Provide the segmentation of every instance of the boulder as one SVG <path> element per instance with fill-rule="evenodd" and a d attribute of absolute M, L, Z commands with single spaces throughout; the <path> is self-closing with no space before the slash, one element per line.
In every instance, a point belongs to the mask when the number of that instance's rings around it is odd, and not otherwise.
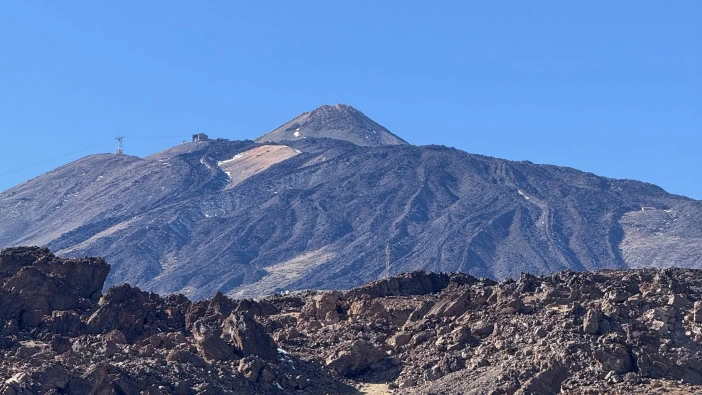
<path fill-rule="evenodd" d="M 369 342 L 362 340 L 357 340 L 352 343 L 342 348 L 332 355 L 327 358 L 326 363 L 327 367 L 346 377 L 353 377 L 361 373 L 372 365 L 382 360 L 386 357 L 385 353 L 377 348 Z"/>
<path fill-rule="evenodd" d="M 261 359 L 254 355 L 248 356 L 240 360 L 238 368 L 239 373 L 240 373 L 250 381 L 254 382 L 258 380 L 260 374 L 265 365 L 265 364 Z"/>
<path fill-rule="evenodd" d="M 475 323 L 471 328 L 471 332 L 476 336 L 482 338 L 486 337 L 492 334 L 494 330 L 494 324 L 489 323 L 482 321 Z"/>
<path fill-rule="evenodd" d="M 409 343 L 412 338 L 412 334 L 408 332 L 400 332 L 395 334 L 386 340 L 386 343 L 390 346 L 395 348 L 403 346 Z"/>
<path fill-rule="evenodd" d="M 470 328 L 462 326 L 454 329 L 451 333 L 451 338 L 453 342 L 457 344 L 461 344 L 465 343 L 469 341 L 471 337 L 471 333 Z"/>
<path fill-rule="evenodd" d="M 339 322 L 340 318 L 339 314 L 341 293 L 336 291 L 332 292 L 326 292 L 316 295 L 307 302 L 303 307 L 301 311 L 301 316 L 316 319 L 326 325 L 330 325 Z"/>
<path fill-rule="evenodd" d="M 352 317 L 357 317 L 361 316 L 365 319 L 381 319 L 390 320 L 391 317 L 388 311 L 381 302 L 367 298 L 363 298 L 358 300 L 353 301 L 350 306 L 347 314 Z"/>
<path fill-rule="evenodd" d="M 591 334 L 596 334 L 599 329 L 599 322 L 601 317 L 601 313 L 595 308 L 590 308 L 586 313 L 583 322 L 583 332 Z"/>
<path fill-rule="evenodd" d="M 232 313 L 224 322 L 222 326 L 222 338 L 226 341 L 232 344 L 239 354 L 245 356 L 256 355 L 264 359 L 273 358 L 277 355 L 277 346 L 271 337 L 265 330 L 262 325 L 255 320 L 251 315 L 247 314 Z"/>
<path fill-rule="evenodd" d="M 453 298 L 440 301 L 433 306 L 426 315 L 428 317 L 453 317 L 463 315 L 470 307 L 470 292 L 465 292 Z"/>
<path fill-rule="evenodd" d="M 606 372 L 613 371 L 618 374 L 626 373 L 631 371 L 633 364 L 631 356 L 625 345 L 619 344 L 609 344 L 594 351 L 594 358 L 600 363 L 602 370 Z"/>
<path fill-rule="evenodd" d="M 629 298 L 630 294 L 625 290 L 623 289 L 611 289 L 607 294 L 607 296 L 610 301 L 614 303 L 621 303 L 625 301 Z"/>
<path fill-rule="evenodd" d="M 194 326 L 192 333 L 199 353 L 208 360 L 219 361 L 224 361 L 230 359 L 234 356 L 234 350 L 231 345 L 224 341 L 221 336 L 221 328 L 214 328 L 198 321 Z"/>
<path fill-rule="evenodd" d="M 518 394 L 556 394 L 561 392 L 561 383 L 569 377 L 569 372 L 563 363 L 556 361 L 536 374 L 531 379 L 527 380 L 517 393 Z"/>
<path fill-rule="evenodd" d="M 517 296 L 513 296 L 500 303 L 499 307 L 500 313 L 505 314 L 513 314 L 521 312 L 525 309 L 525 307 L 521 299 Z"/>

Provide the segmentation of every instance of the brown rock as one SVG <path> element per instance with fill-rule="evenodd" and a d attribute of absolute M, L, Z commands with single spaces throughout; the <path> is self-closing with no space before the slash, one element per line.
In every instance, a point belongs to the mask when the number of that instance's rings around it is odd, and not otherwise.
<path fill-rule="evenodd" d="M 247 314 L 232 313 L 224 322 L 222 328 L 222 336 L 224 340 L 232 344 L 237 351 L 243 356 L 256 355 L 265 359 L 277 356 L 277 347 L 272 338 L 266 332 L 262 325 L 255 320 L 254 318 Z"/>
<path fill-rule="evenodd" d="M 599 349 L 595 350 L 594 355 L 597 361 L 601 364 L 602 370 L 607 372 L 612 371 L 618 374 L 622 374 L 631 371 L 632 367 L 632 359 L 625 345 L 617 344 L 611 344 Z"/>
<path fill-rule="evenodd" d="M 167 361 L 181 363 L 187 363 L 192 364 L 197 366 L 201 366 L 205 365 L 205 361 L 197 355 L 187 350 L 175 350 L 170 352 L 169 352 L 166 358 Z"/>
<path fill-rule="evenodd" d="M 325 292 L 315 296 L 304 305 L 301 311 L 301 315 L 305 317 L 315 318 L 327 326 L 339 322 L 340 318 L 338 311 L 341 296 L 341 292 L 333 292 Z"/>
<path fill-rule="evenodd" d="M 607 296 L 610 301 L 614 303 L 621 303 L 625 301 L 629 298 L 630 294 L 624 290 L 622 289 L 613 289 L 613 290 L 608 291 Z"/>
<path fill-rule="evenodd" d="M 394 296 L 406 296 L 423 295 L 439 292 L 447 287 L 450 283 L 461 284 L 473 284 L 479 282 L 476 278 L 463 273 L 457 274 L 429 273 L 422 271 L 414 271 L 416 272 L 404 273 L 397 276 L 372 282 L 363 286 L 352 290 L 347 293 L 346 297 L 350 299 L 367 295 L 372 298 Z"/>
<path fill-rule="evenodd" d="M 537 338 L 542 338 L 546 337 L 548 333 L 547 329 L 543 326 L 540 326 L 535 329 L 534 334 Z"/>
<path fill-rule="evenodd" d="M 503 314 L 513 314 L 521 312 L 524 310 L 524 305 L 521 299 L 517 296 L 513 296 L 506 301 L 500 304 L 500 312 Z"/>
<path fill-rule="evenodd" d="M 257 381 L 262 369 L 264 368 L 265 364 L 261 359 L 256 356 L 247 356 L 240 360 L 238 368 L 239 372 L 250 381 L 254 382 Z"/>
<path fill-rule="evenodd" d="M 567 379 L 569 375 L 569 373 L 564 364 L 560 362 L 555 362 L 545 369 L 536 374 L 536 375 L 527 381 L 517 393 L 518 394 L 555 394 L 561 392 L 561 383 Z"/>
<path fill-rule="evenodd" d="M 80 315 L 73 311 L 54 311 L 48 319 L 45 319 L 42 323 L 41 328 L 47 332 L 70 336 L 76 336 L 85 330 L 85 325 L 82 321 Z"/>
<path fill-rule="evenodd" d="M 344 376 L 352 377 L 360 373 L 365 369 L 385 358 L 386 354 L 367 341 L 361 340 L 357 340 L 348 346 L 343 348 L 326 359 L 326 366 Z"/>
<path fill-rule="evenodd" d="M 451 337 L 453 342 L 458 344 L 462 344 L 470 340 L 471 334 L 470 328 L 461 326 L 462 327 L 455 328 L 451 333 Z"/>
<path fill-rule="evenodd" d="M 213 328 L 199 321 L 195 323 L 193 330 L 193 335 L 198 352 L 204 357 L 209 360 L 220 361 L 231 359 L 234 355 L 234 349 L 220 337 L 222 333 L 220 328 Z"/>
<path fill-rule="evenodd" d="M 593 308 L 589 308 L 586 314 L 583 321 L 583 332 L 591 334 L 597 334 L 599 327 L 600 316 L 601 316 L 599 311 Z"/>
<path fill-rule="evenodd" d="M 486 337 L 492 334 L 494 330 L 494 324 L 489 323 L 481 321 L 474 324 L 471 328 L 471 332 L 476 336 L 482 338 Z"/>
<path fill-rule="evenodd" d="M 452 299 L 440 301 L 432 307 L 426 315 L 428 317 L 452 317 L 464 314 L 470 307 L 470 292 L 465 292 Z"/>
<path fill-rule="evenodd" d="M 102 338 L 106 341 L 111 341 L 115 343 L 116 344 L 126 344 L 127 342 L 126 335 L 125 337 L 124 333 L 119 330 L 113 330 L 109 332 Z"/>
<path fill-rule="evenodd" d="M 403 346 L 409 343 L 412 338 L 413 334 L 406 332 L 399 332 L 389 338 L 386 342 L 390 346 L 395 348 Z"/>
<path fill-rule="evenodd" d="M 348 315 L 357 317 L 362 316 L 366 319 L 381 319 L 390 320 L 391 316 L 385 307 L 381 302 L 364 298 L 353 302 L 349 308 Z"/>

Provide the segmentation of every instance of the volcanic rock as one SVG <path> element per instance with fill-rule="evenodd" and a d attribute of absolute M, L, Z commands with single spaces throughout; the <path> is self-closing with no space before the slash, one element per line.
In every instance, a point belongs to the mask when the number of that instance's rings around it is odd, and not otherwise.
<path fill-rule="evenodd" d="M 277 349 L 276 345 L 269 334 L 265 331 L 264 327 L 248 314 L 233 313 L 224 322 L 222 328 L 222 335 L 224 339 L 232 344 L 239 354 L 246 356 L 255 355 L 265 359 L 272 358 L 277 355 Z"/>
<path fill-rule="evenodd" d="M 435 292 L 421 293 L 428 288 L 384 288 L 392 279 L 347 292 L 329 293 L 304 292 L 273 296 L 262 300 L 233 300 L 223 295 L 193 304 L 181 296 L 160 297 L 129 286 L 110 288 L 99 301 L 81 297 L 73 309 L 6 319 L 1 333 L 0 394 L 64 393 L 179 393 L 296 394 L 355 393 L 360 381 L 384 384 L 405 394 L 572 393 L 699 393 L 702 385 L 702 323 L 696 322 L 702 299 L 702 271 L 679 269 L 606 271 L 593 273 L 567 271 L 547 276 L 522 276 L 517 282 L 453 281 L 461 276 L 422 273 L 405 275 L 398 282 L 422 283 L 422 278 L 450 279 Z M 16 258 L 6 254 L 5 279 L 38 267 L 34 249 L 18 249 Z M 19 290 L 0 280 L 0 292 L 11 300 L 19 300 Z M 340 321 L 334 324 L 321 324 L 336 312 Z M 522 302 L 522 311 L 508 310 L 516 299 Z M 612 297 L 612 290 L 621 290 L 628 297 Z M 459 305 L 460 315 L 444 313 Z M 51 283 L 53 275 L 33 277 Z M 52 264 L 62 264 L 62 259 L 53 257 Z"/>
<path fill-rule="evenodd" d="M 357 340 L 328 357 L 326 361 L 326 366 L 342 375 L 350 377 L 360 374 L 367 368 L 385 358 L 386 354 L 367 341 Z"/>

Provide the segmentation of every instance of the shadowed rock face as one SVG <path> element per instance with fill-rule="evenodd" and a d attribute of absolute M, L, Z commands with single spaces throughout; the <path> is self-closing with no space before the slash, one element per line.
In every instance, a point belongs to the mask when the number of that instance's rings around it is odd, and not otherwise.
<path fill-rule="evenodd" d="M 182 293 L 193 299 L 209 298 L 218 291 L 231 296 L 251 297 L 288 289 L 347 289 L 383 277 L 389 251 L 391 275 L 409 271 L 460 272 L 497 279 L 516 277 L 522 272 L 543 274 L 566 269 L 583 270 L 680 266 L 699 269 L 702 264 L 702 202 L 669 194 L 653 185 L 627 180 L 615 180 L 565 168 L 472 155 L 449 147 L 397 145 L 358 146 L 336 135 L 264 144 L 247 141 L 216 141 L 183 144 L 145 158 L 105 154 L 90 156 L 61 167 L 0 194 L 0 247 L 22 244 L 48 246 L 60 256 L 106 256 L 112 267 L 106 286 L 126 283 L 161 294 Z M 320 108 L 312 124 L 331 129 L 336 112 L 355 119 L 355 109 Z M 342 129 L 351 136 L 353 123 L 349 120 Z"/>
<path fill-rule="evenodd" d="M 4 320 L 0 333 L 0 394 L 66 393 L 140 393 L 355 394 L 362 383 L 375 383 L 376 390 L 406 394 L 563 393 L 645 393 L 676 394 L 699 393 L 702 388 L 702 271 L 687 269 L 602 271 L 593 273 L 562 272 L 542 277 L 523 275 L 518 280 L 499 283 L 462 274 L 410 273 L 377 281 L 346 292 L 302 292 L 277 295 L 259 301 L 230 299 L 221 294 L 195 303 L 180 295 L 164 297 L 126 285 L 111 288 L 97 301 L 98 294 L 75 295 L 77 303 L 53 304 L 45 299 L 61 299 L 65 289 L 53 285 L 64 281 L 77 284 L 107 266 L 102 259 L 63 260 L 40 248 L 16 248 L 0 252 L 0 271 L 6 280 L 0 282 L 0 316 Z M 14 305 L 26 292 L 41 290 L 47 309 L 19 326 Z M 25 276 L 30 269 L 40 274 L 19 288 L 7 279 Z M 70 267 L 74 278 L 59 277 L 59 266 Z"/>
<path fill-rule="evenodd" d="M 0 317 L 6 325 L 28 329 L 38 326 L 41 322 L 41 317 L 57 310 L 79 310 L 85 308 L 98 299 L 110 267 L 102 258 L 91 258 L 64 260 L 56 257 L 47 249 L 38 247 L 26 248 L 9 248 L 0 252 Z"/>

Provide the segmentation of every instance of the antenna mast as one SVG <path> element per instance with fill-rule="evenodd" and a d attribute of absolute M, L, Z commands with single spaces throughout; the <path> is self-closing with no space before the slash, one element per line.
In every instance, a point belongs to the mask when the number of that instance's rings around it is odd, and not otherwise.
<path fill-rule="evenodd" d="M 117 141 L 117 146 L 116 155 L 123 155 L 123 139 L 124 137 L 120 135 L 119 135 L 115 138 Z"/>

